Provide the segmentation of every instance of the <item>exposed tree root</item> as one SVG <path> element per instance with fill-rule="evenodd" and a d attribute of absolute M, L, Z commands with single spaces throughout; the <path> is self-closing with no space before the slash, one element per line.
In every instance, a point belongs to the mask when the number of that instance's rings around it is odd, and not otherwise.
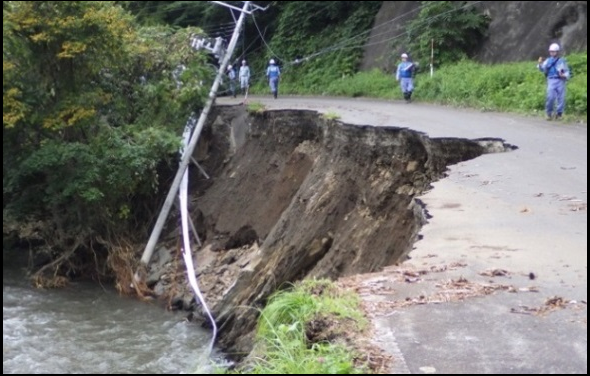
<path fill-rule="evenodd" d="M 137 262 L 137 258 L 135 250 L 138 249 L 130 242 L 120 240 L 117 246 L 111 246 L 107 260 L 108 267 L 112 272 L 116 280 L 115 286 L 120 293 L 126 295 L 135 295 L 144 300 L 149 300 L 153 295 L 152 291 L 148 287 L 144 278 L 135 278 L 134 270 L 136 270 Z M 144 277 L 146 271 L 141 269 L 137 272 L 144 275 L 139 277 Z"/>

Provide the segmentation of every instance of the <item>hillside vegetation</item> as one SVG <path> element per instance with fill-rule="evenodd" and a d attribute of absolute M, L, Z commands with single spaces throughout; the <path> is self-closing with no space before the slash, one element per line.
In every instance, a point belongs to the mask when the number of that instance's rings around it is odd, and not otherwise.
<path fill-rule="evenodd" d="M 228 10 L 210 2 L 167 1 L 163 2 L 4 1 L 3 6 L 3 206 L 5 227 L 37 235 L 51 263 L 44 267 L 48 275 L 106 274 L 102 266 L 108 259 L 112 267 L 134 263 L 131 253 L 149 230 L 176 162 L 179 136 L 190 114 L 200 111 L 215 73 L 211 66 L 211 57 L 191 49 L 188 40 L 193 33 L 229 38 L 234 28 L 233 16 Z M 323 1 L 293 2 L 261 2 L 256 3 L 269 8 L 249 17 L 232 61 L 248 59 L 253 72 L 252 93 L 268 94 L 264 72 L 269 59 L 276 59 L 283 70 L 280 94 L 329 95 L 398 99 L 402 96 L 391 71 L 358 72 L 364 48 L 382 2 Z M 422 68 L 416 78 L 415 100 L 495 110 L 537 114 L 543 110 L 546 83 L 533 62 L 483 66 L 470 61 L 473 48 L 484 35 L 489 20 L 466 2 L 439 2 L 421 2 L 414 20 L 405 32 L 392 39 L 388 47 L 393 57 L 406 48 Z M 567 116 L 587 119 L 587 52 L 567 56 L 575 74 L 568 86 Z M 444 53 L 438 57 L 434 77 L 428 75 L 428 40 L 445 46 Z M 30 229 L 23 223 L 36 224 Z"/>

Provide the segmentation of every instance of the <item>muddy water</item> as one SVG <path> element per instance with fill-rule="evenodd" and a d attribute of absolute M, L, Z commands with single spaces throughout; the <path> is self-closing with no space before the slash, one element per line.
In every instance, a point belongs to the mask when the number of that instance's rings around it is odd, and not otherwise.
<path fill-rule="evenodd" d="M 3 268 L 3 373 L 184 373 L 193 373 L 210 363 L 204 358 L 210 335 L 195 324 L 187 323 L 182 316 L 166 312 L 158 306 L 140 303 L 134 300 L 122 298 L 114 291 L 91 284 L 78 284 L 62 290 L 43 291 L 34 289 L 29 286 L 18 267 Z"/>

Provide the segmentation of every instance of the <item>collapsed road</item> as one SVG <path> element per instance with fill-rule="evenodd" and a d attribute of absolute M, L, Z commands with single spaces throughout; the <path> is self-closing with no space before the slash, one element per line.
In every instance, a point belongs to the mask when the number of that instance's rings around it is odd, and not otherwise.
<path fill-rule="evenodd" d="M 222 328 L 221 348 L 231 353 L 247 353 L 257 312 L 269 294 L 286 282 L 308 277 L 342 278 L 342 284 L 360 290 L 375 324 L 375 339 L 393 353 L 396 372 L 576 372 L 586 368 L 586 325 L 587 131 L 585 125 L 554 125 L 536 119 L 418 104 L 405 105 L 383 101 L 305 98 L 258 99 L 269 111 L 249 115 L 236 99 L 219 99 L 216 112 L 195 156 L 214 178 L 207 182 L 194 177 L 193 215 L 206 246 L 196 256 L 200 282 Z M 173 245 L 158 250 L 149 281 L 156 291 L 167 291 L 172 275 L 163 271 L 173 252 Z M 176 291 L 171 301 L 187 310 L 196 308 L 188 291 Z M 168 230 L 172 244 L 176 233 L 172 227 Z M 562 310 L 554 314 L 550 301 Z M 407 260 L 399 268 L 389 266 Z"/>

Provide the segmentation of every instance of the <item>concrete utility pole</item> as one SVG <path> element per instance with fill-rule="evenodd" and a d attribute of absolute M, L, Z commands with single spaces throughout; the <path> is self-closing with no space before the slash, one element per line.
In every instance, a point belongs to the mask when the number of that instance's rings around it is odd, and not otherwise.
<path fill-rule="evenodd" d="M 154 228 L 141 258 L 141 264 L 147 267 L 152 257 L 156 245 L 175 199 L 184 174 L 189 164 L 203 128 L 216 98 L 219 86 L 238 41 L 246 15 L 250 13 L 251 1 L 246 1 L 241 9 L 218 1 L 212 2 L 229 8 L 238 10 L 242 13 L 239 18 L 226 53 L 223 59 L 215 80 L 212 87 L 207 101 L 196 126 L 193 134 L 182 158 L 176 175 L 160 213 Z M 260 7 L 253 6 L 257 9 Z"/>
<path fill-rule="evenodd" d="M 434 39 L 432 39 L 431 44 L 431 51 L 430 68 L 430 74 L 431 78 L 433 77 L 434 73 Z"/>

